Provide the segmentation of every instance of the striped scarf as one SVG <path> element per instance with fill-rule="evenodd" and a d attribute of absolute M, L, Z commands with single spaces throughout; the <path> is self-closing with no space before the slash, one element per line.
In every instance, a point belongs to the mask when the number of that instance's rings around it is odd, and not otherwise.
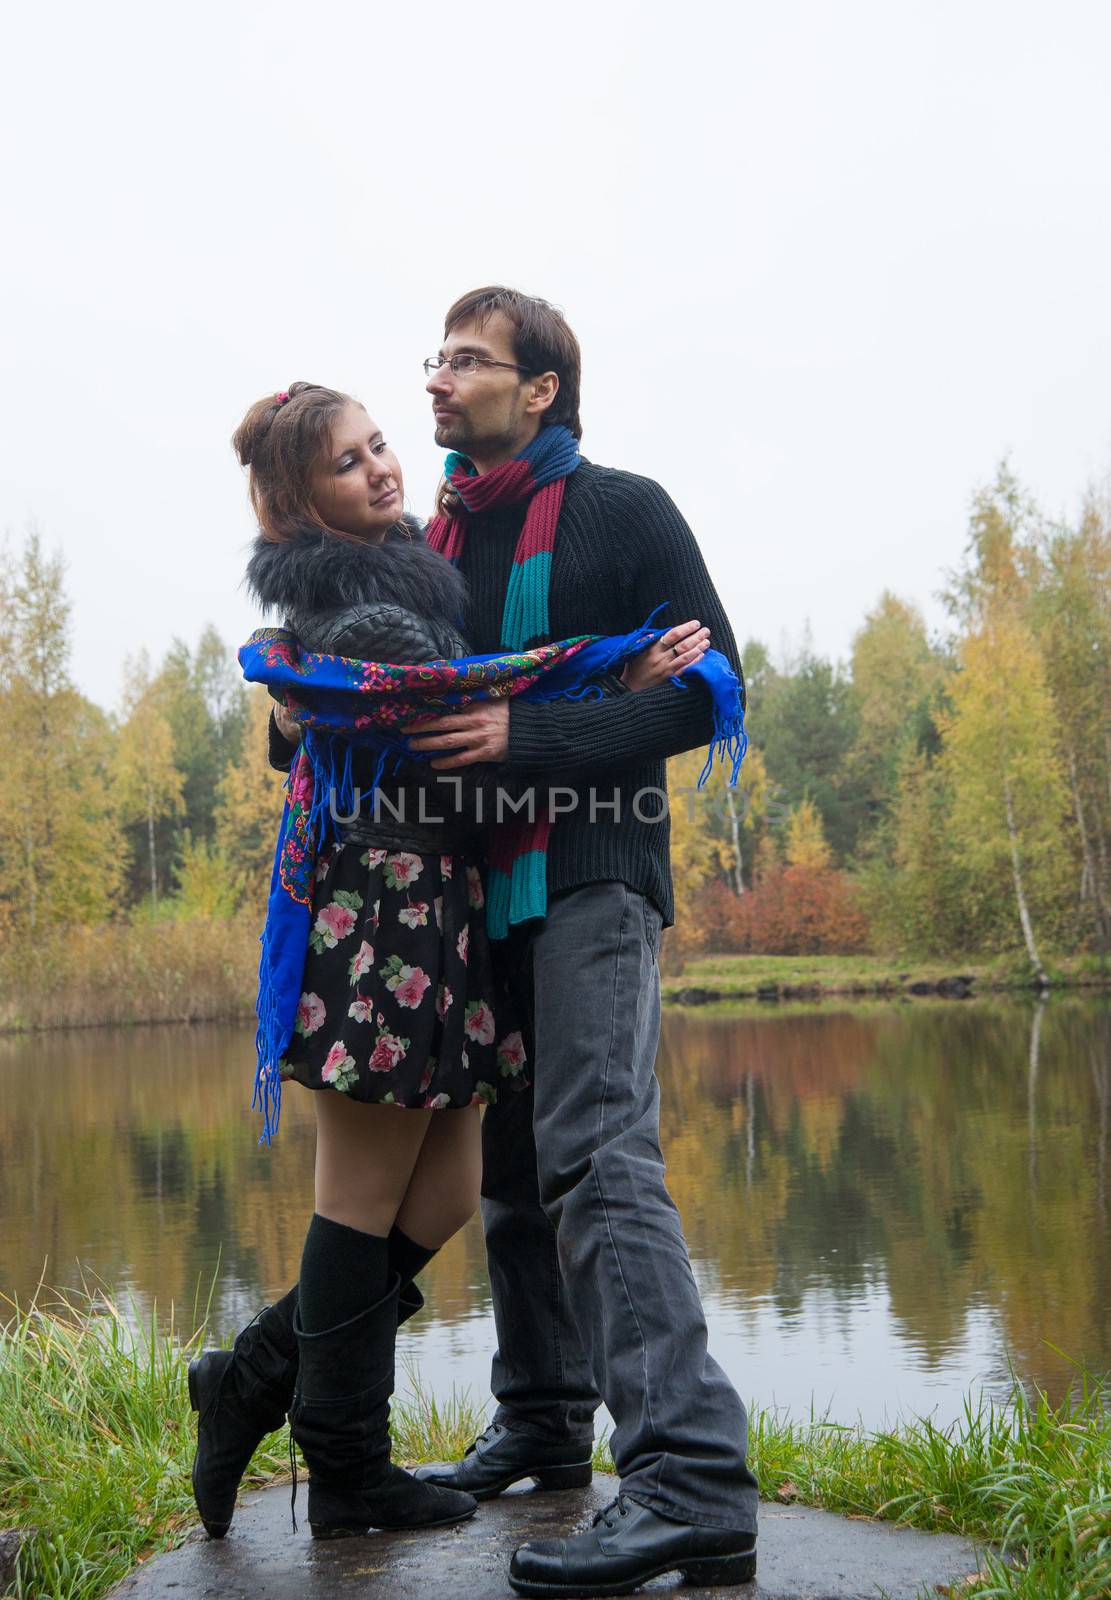
<path fill-rule="evenodd" d="M 514 554 L 501 620 L 500 643 L 502 650 L 519 651 L 549 639 L 549 587 L 557 526 L 567 477 L 579 466 L 578 442 L 565 425 L 543 426 L 526 448 L 510 461 L 479 477 L 468 458 L 454 451 L 447 457 L 444 474 L 463 502 L 464 516 L 434 518 L 427 528 L 427 543 L 459 567 L 467 532 L 467 516 L 528 500 L 528 506 Z M 547 851 L 551 822 L 546 816 L 531 823 L 522 819 L 503 826 L 494 837 L 489 856 L 487 896 L 492 926 L 499 928 L 545 915 L 547 898 Z"/>
<path fill-rule="evenodd" d="M 530 501 L 515 551 L 504 605 L 499 642 L 503 650 L 517 651 L 547 640 L 549 633 L 548 597 L 553 551 L 566 478 L 578 468 L 580 458 L 577 441 L 565 425 L 543 428 L 517 457 L 488 473 L 478 477 L 470 460 L 454 451 L 447 456 L 444 474 L 461 499 L 465 512 L 476 514 L 526 500 Z M 463 553 L 467 523 L 466 516 L 449 518 L 437 517 L 428 524 L 427 543 L 458 566 Z"/>

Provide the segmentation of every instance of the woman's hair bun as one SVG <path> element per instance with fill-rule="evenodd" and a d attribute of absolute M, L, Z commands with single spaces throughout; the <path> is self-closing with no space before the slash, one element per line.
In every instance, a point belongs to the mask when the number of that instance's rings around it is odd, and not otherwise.
<path fill-rule="evenodd" d="M 241 465 L 245 467 L 251 466 L 257 459 L 259 449 L 268 436 L 276 419 L 285 406 L 302 394 L 321 388 L 321 386 L 303 381 L 296 381 L 285 390 L 259 400 L 251 407 L 234 433 L 232 440 L 233 448 Z"/>
<path fill-rule="evenodd" d="M 232 446 L 241 465 L 249 468 L 249 491 L 263 537 L 276 542 L 295 537 L 307 526 L 330 532 L 313 505 L 311 480 L 314 464 L 329 444 L 334 420 L 352 400 L 348 395 L 315 383 L 299 381 L 252 404 L 232 436 Z"/>

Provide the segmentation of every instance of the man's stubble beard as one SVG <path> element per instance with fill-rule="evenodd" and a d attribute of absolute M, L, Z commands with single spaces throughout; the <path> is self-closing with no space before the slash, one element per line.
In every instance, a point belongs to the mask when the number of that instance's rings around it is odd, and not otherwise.
<path fill-rule="evenodd" d="M 453 423 L 437 425 L 435 429 L 434 440 L 437 447 L 456 452 L 473 460 L 476 454 L 482 458 L 514 451 L 517 441 L 516 435 L 510 433 L 478 439 L 472 434 L 463 420 L 457 418 Z"/>
<path fill-rule="evenodd" d="M 468 454 L 468 438 L 466 430 L 462 425 L 440 424 L 435 427 L 434 436 L 434 441 L 438 448 L 457 451 L 463 454 Z"/>

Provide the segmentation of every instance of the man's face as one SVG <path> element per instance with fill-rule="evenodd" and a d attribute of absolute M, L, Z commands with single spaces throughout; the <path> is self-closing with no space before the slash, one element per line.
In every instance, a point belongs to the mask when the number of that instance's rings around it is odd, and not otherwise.
<path fill-rule="evenodd" d="M 470 456 L 513 455 L 536 433 L 540 416 L 528 410 L 534 387 L 527 374 L 507 368 L 480 364 L 474 374 L 454 375 L 447 363 L 428 380 L 425 388 L 432 395 L 436 445 Z M 474 320 L 463 321 L 452 328 L 438 352 L 448 361 L 455 354 L 471 354 L 499 362 L 516 363 L 513 325 L 504 314 L 497 312 L 487 318 L 479 331 Z"/>

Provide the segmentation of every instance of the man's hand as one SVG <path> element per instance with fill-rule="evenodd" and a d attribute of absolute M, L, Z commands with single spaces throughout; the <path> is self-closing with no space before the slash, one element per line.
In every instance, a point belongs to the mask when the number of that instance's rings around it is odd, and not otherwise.
<path fill-rule="evenodd" d="M 410 741 L 413 750 L 441 750 L 444 755 L 429 764 L 435 769 L 446 770 L 481 763 L 501 763 L 507 758 L 509 743 L 509 700 L 502 698 L 473 703 L 456 712 L 433 718 L 423 718 L 408 724 L 406 734 L 421 733 Z"/>

